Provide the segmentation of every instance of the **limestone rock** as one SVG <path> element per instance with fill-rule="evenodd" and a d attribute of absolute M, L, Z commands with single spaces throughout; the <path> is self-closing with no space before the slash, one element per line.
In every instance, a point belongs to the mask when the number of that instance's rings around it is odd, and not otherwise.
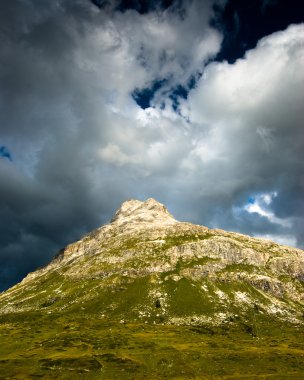
<path fill-rule="evenodd" d="M 164 205 L 158 202 L 154 198 L 150 198 L 144 202 L 136 200 L 129 200 L 123 203 L 120 208 L 116 212 L 112 222 L 119 226 L 125 225 L 133 223 L 143 225 L 147 223 L 161 226 L 168 224 L 176 223 L 176 221 L 173 217 L 168 211 Z"/>

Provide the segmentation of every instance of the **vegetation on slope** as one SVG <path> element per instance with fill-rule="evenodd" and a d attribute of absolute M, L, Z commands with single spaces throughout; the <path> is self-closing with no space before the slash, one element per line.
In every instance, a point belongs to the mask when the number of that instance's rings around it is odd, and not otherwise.
<path fill-rule="evenodd" d="M 141 323 L 116 323 L 94 317 L 90 314 L 84 313 L 49 314 L 45 312 L 35 312 L 24 314 L 8 314 L 0 317 L 0 364 L 1 370 L 0 379 L 27 379 L 31 378 L 52 379 L 138 379 L 148 378 L 153 379 L 247 379 L 251 377 L 258 379 L 301 379 L 304 372 L 304 342 L 301 328 L 271 319 L 256 318 L 249 323 L 241 319 L 237 325 L 205 326 L 191 326 L 157 325 Z"/>

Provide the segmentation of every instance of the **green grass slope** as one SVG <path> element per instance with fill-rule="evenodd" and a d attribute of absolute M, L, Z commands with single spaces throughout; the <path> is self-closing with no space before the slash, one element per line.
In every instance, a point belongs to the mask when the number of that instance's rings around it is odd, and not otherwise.
<path fill-rule="evenodd" d="M 201 326 L 184 326 L 137 323 L 121 323 L 97 318 L 91 314 L 82 313 L 50 314 L 42 312 L 3 315 L 0 319 L 0 379 L 162 379 L 303 379 L 304 367 L 304 344 L 302 328 L 270 319 L 256 318 L 251 325 L 241 319 L 237 325 L 223 325 L 215 327 Z"/>

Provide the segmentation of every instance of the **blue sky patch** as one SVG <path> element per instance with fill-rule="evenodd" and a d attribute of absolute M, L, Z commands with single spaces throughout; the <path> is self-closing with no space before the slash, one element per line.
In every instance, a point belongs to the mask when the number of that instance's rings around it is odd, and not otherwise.
<path fill-rule="evenodd" d="M 0 157 L 6 158 L 11 161 L 12 161 L 12 157 L 10 152 L 7 148 L 6 146 L 0 146 Z"/>
<path fill-rule="evenodd" d="M 254 204 L 255 203 L 255 199 L 253 197 L 249 197 L 247 201 L 249 205 L 250 204 Z"/>
<path fill-rule="evenodd" d="M 155 94 L 161 87 L 167 83 L 167 79 L 163 79 L 161 80 L 157 80 L 152 83 L 150 87 L 146 87 L 142 89 L 137 89 L 133 91 L 132 96 L 133 98 L 140 107 L 144 109 L 149 108 L 151 105 L 151 101 L 152 101 Z"/>

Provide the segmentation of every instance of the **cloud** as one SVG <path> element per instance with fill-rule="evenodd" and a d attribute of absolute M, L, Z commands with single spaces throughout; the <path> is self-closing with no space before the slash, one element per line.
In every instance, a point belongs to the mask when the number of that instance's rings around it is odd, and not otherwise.
<path fill-rule="evenodd" d="M 0 247 L 0 287 L 5 287 L 20 279 L 26 272 L 48 262 L 58 249 L 110 219 L 121 202 L 128 198 L 144 199 L 152 196 L 164 203 L 177 218 L 213 226 L 238 230 L 246 233 L 296 237 L 298 246 L 303 244 L 303 176 L 302 167 L 303 157 L 301 87 L 304 81 L 300 63 L 303 56 L 303 25 L 294 26 L 261 40 L 256 48 L 234 64 L 207 62 L 219 51 L 222 38 L 218 31 L 210 27 L 213 1 L 180 2 L 162 12 L 156 10 L 142 15 L 132 9 L 120 13 L 109 6 L 99 8 L 82 0 L 41 3 L 20 0 L 6 3 L 1 14 L 0 91 L 0 130 L 1 146 L 13 153 L 14 160 L 0 159 Z M 290 228 L 243 208 L 248 198 L 277 192 L 270 205 L 273 218 L 292 221 Z M 166 83 L 154 97 L 152 107 L 142 110 L 131 97 L 134 91 L 165 77 Z M 175 113 L 172 100 L 166 96 L 166 91 L 186 82 L 201 71 L 202 76 L 186 99 L 180 99 L 180 107 Z"/>
<path fill-rule="evenodd" d="M 255 213 L 261 216 L 266 218 L 270 223 L 278 224 L 289 229 L 292 225 L 291 221 L 287 219 L 283 219 L 276 216 L 271 209 L 271 204 L 273 199 L 277 197 L 277 192 L 271 192 L 273 193 L 259 194 L 255 198 L 250 198 L 250 202 L 249 202 L 242 208 L 249 213 Z"/>
<path fill-rule="evenodd" d="M 196 148 L 191 152 L 200 159 L 200 163 L 193 170 L 200 168 L 203 176 L 209 179 L 204 187 L 204 199 L 213 198 L 217 195 L 221 197 L 220 204 L 224 205 L 226 192 L 229 207 L 231 201 L 236 203 L 244 197 L 261 193 L 276 194 L 271 213 L 261 208 L 259 202 L 247 206 L 246 212 L 254 212 L 265 217 L 272 224 L 282 223 L 286 229 L 285 234 L 295 231 L 295 218 L 303 218 L 303 169 L 300 164 L 303 159 L 303 143 L 301 105 L 304 77 L 301 67 L 303 59 L 304 24 L 291 26 L 286 30 L 263 38 L 254 49 L 246 53 L 245 57 L 231 64 L 225 62 L 209 64 L 196 88 L 190 93 L 188 102 L 184 102 L 183 112 L 195 125 L 203 131 L 202 137 L 195 142 Z M 297 234 L 298 244 L 302 244 L 303 231 Z M 292 200 L 293 209 L 289 206 L 286 198 Z M 216 217 L 214 223 L 221 223 Z M 251 225 L 251 233 L 255 233 Z"/>
<path fill-rule="evenodd" d="M 105 148 L 101 149 L 101 150 L 100 154 L 102 159 L 106 162 L 108 162 L 118 166 L 122 166 L 129 163 L 137 163 L 139 159 L 135 157 L 137 156 L 129 156 L 122 152 L 120 148 L 116 145 L 109 143 Z"/>

